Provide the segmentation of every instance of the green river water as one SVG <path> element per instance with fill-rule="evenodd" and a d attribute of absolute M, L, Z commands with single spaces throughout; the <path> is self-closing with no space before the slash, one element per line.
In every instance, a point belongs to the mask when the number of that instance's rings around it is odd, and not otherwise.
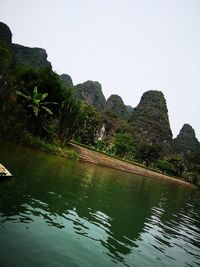
<path fill-rule="evenodd" d="M 102 167 L 92 164 L 73 161 L 7 143 L 0 143 L 0 163 L 4 164 L 15 176 L 0 182 L 0 267 L 16 266 L 23 267 L 40 266 L 44 267 L 58 266 L 69 267 L 128 266 L 139 267 L 172 266 L 189 267 L 200 266 L 200 192 L 177 184 L 156 180 Z"/>

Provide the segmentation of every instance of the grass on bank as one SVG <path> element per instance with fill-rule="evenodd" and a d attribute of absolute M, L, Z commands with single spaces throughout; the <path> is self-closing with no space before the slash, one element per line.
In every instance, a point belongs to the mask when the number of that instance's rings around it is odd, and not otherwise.
<path fill-rule="evenodd" d="M 73 141 L 70 142 L 73 144 L 75 144 L 88 149 L 102 154 L 105 155 L 106 155 L 112 158 L 120 160 L 124 162 L 129 163 L 136 166 L 141 167 L 145 169 L 154 171 L 158 173 L 163 173 L 160 170 L 149 167 L 147 167 L 144 165 L 140 163 L 132 161 L 127 159 L 121 158 L 117 156 L 107 152 L 105 152 L 95 148 L 96 147 L 92 147 L 88 145 L 82 144 L 73 140 Z"/>
<path fill-rule="evenodd" d="M 68 147 L 61 147 L 59 144 L 55 143 L 49 143 L 36 136 L 32 136 L 31 134 L 26 134 L 22 143 L 33 148 L 36 148 L 40 150 L 45 152 L 49 152 L 60 156 L 65 157 L 69 159 L 77 159 L 78 157 L 78 152 Z"/>

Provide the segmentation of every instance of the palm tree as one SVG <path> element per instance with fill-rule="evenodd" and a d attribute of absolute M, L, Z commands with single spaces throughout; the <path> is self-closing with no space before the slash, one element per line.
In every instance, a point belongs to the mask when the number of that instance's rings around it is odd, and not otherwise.
<path fill-rule="evenodd" d="M 48 93 L 38 93 L 37 86 L 35 86 L 33 90 L 33 92 L 32 96 L 28 95 L 25 94 L 19 91 L 16 91 L 16 94 L 21 96 L 26 99 L 30 103 L 27 107 L 31 109 L 32 109 L 33 113 L 35 117 L 38 117 L 38 114 L 43 110 L 47 113 L 51 115 L 53 115 L 53 113 L 50 109 L 45 106 L 47 105 L 54 104 L 58 104 L 55 102 L 46 102 L 42 101 L 48 96 Z"/>

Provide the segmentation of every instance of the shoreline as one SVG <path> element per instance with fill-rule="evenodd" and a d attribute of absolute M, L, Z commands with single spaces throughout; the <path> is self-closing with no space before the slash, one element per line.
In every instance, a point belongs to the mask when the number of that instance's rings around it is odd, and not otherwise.
<path fill-rule="evenodd" d="M 80 161 L 84 161 L 111 168 L 139 175 L 156 179 L 163 180 L 179 184 L 181 184 L 184 186 L 192 188 L 196 188 L 196 186 L 180 179 L 169 176 L 146 168 L 141 166 L 134 165 L 134 163 L 130 163 L 116 158 L 111 157 L 107 155 L 81 146 L 73 143 L 70 143 L 71 148 L 75 149 L 78 152 Z"/>

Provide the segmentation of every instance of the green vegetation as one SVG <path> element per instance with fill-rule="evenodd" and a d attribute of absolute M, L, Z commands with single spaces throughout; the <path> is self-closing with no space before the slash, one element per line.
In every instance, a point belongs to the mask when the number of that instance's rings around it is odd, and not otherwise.
<path fill-rule="evenodd" d="M 59 76 L 53 71 L 44 54 L 44 50 L 40 49 L 36 51 L 12 44 L 12 34 L 6 24 L 0 23 L 0 119 L 1 126 L 0 131 L 0 138 L 12 140 L 45 150 L 50 151 L 72 158 L 77 157 L 77 153 L 69 150 L 68 144 L 71 140 L 108 154 L 114 157 L 119 157 L 125 160 L 133 161 L 158 170 L 166 174 L 184 178 L 187 182 L 200 183 L 200 145 L 191 126 L 185 124 L 178 137 L 173 140 L 169 122 L 167 106 L 162 92 L 156 91 L 149 91 L 144 93 L 138 106 L 134 109 L 124 104 L 120 96 L 114 94 L 106 101 L 101 89 L 100 83 L 90 81 L 74 86 L 71 77 L 65 74 Z M 103 127 L 103 134 L 98 135 Z"/>
<path fill-rule="evenodd" d="M 78 153 L 74 150 L 69 147 L 62 147 L 58 144 L 54 143 L 50 143 L 46 142 L 40 138 L 36 136 L 34 136 L 28 133 L 25 134 L 24 139 L 25 144 L 32 147 L 32 148 L 36 148 L 42 151 L 49 152 L 58 155 L 62 157 L 65 157 L 69 159 L 77 159 L 78 157 Z"/>
<path fill-rule="evenodd" d="M 157 164 L 156 165 L 160 170 L 167 174 L 179 177 L 182 177 L 184 173 L 186 170 L 186 166 L 184 160 L 179 156 L 174 156 L 174 155 L 169 157 L 164 160 L 158 160 Z"/>
<path fill-rule="evenodd" d="M 79 130 L 78 122 L 73 128 L 71 122 L 74 122 L 74 118 L 80 117 L 79 112 L 81 105 L 73 96 L 72 90 L 62 86 L 59 76 L 49 67 L 38 68 L 31 66 L 19 65 L 16 61 L 15 55 L 8 44 L 2 41 L 0 44 L 0 52 L 1 56 L 0 69 L 0 124 L 1 122 L 0 138 L 9 139 L 36 147 L 41 147 L 51 151 L 65 151 L 64 144 Z M 67 136 L 62 134 L 62 130 L 65 124 L 66 126 L 65 118 L 71 124 L 68 127 L 72 133 Z M 70 157 L 74 157 L 72 152 L 70 152 Z M 68 120 L 70 116 L 71 121 Z M 58 138 L 62 135 L 62 138 Z"/>
<path fill-rule="evenodd" d="M 32 96 L 26 95 L 21 92 L 17 91 L 16 92 L 17 94 L 21 96 L 27 100 L 29 104 L 28 104 L 27 108 L 31 108 L 32 111 L 34 116 L 37 117 L 38 117 L 38 113 L 40 116 L 41 111 L 43 110 L 47 113 L 51 115 L 53 115 L 52 111 L 48 108 L 47 107 L 46 105 L 53 104 L 58 104 L 55 102 L 46 102 L 42 101 L 48 96 L 48 93 L 43 93 L 45 94 L 39 93 L 38 94 L 37 87 L 36 85 L 33 90 L 33 92 Z"/>
<path fill-rule="evenodd" d="M 136 153 L 136 157 L 140 162 L 144 163 L 146 167 L 149 167 L 150 165 L 154 166 L 153 165 L 158 159 L 162 158 L 163 152 L 163 147 L 157 144 L 151 144 L 144 142 L 138 145 Z"/>
<path fill-rule="evenodd" d="M 75 139 L 80 143 L 88 145 L 94 145 L 97 137 L 97 134 L 99 130 L 101 123 L 101 117 L 99 113 L 91 106 L 83 104 L 81 106 L 81 118 L 78 127 L 79 128 L 76 135 L 75 134 Z"/>
<path fill-rule="evenodd" d="M 133 159 L 135 154 L 135 143 L 133 138 L 130 133 L 118 133 L 117 135 L 116 133 L 113 144 L 114 152 L 115 155 L 120 157 L 129 159 Z"/>

